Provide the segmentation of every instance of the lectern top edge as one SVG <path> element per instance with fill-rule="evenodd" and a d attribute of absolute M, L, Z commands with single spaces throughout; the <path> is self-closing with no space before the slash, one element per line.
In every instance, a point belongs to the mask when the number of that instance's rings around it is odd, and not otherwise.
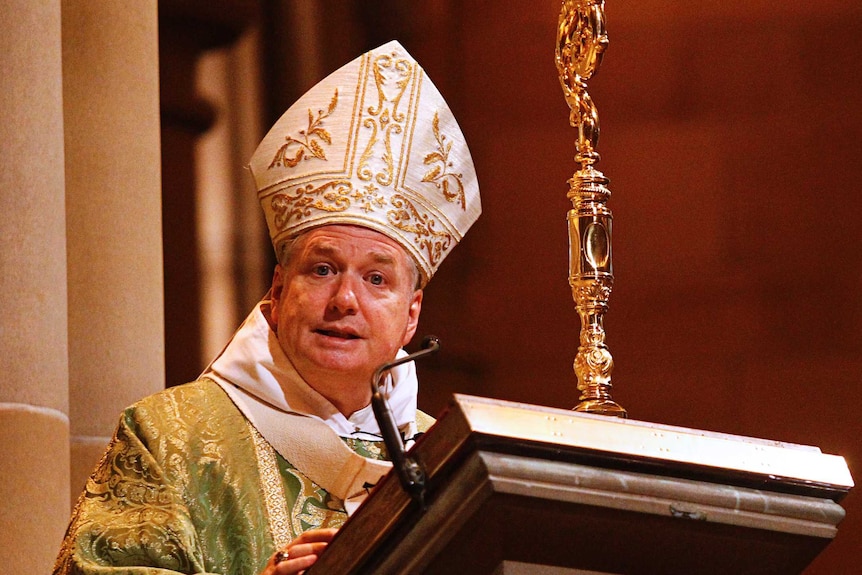
<path fill-rule="evenodd" d="M 463 414 L 471 430 L 480 434 L 562 446 L 641 459 L 717 469 L 763 476 L 776 481 L 786 480 L 799 484 L 823 486 L 840 494 L 846 493 L 854 484 L 844 457 L 823 453 L 815 447 L 638 421 L 587 414 L 566 410 L 457 394 L 451 400 Z"/>

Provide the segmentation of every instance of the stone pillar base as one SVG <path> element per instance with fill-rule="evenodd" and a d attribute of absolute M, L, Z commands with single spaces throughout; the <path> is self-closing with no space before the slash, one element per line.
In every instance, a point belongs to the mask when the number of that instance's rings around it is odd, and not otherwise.
<path fill-rule="evenodd" d="M 52 409 L 34 407 L 26 404 L 0 403 L 0 467 L 0 531 L 3 535 L 4 556 L 2 569 L 4 573 L 50 573 L 62 540 L 70 509 L 70 499 L 68 482 L 69 456 L 68 446 L 69 424 L 67 415 Z"/>

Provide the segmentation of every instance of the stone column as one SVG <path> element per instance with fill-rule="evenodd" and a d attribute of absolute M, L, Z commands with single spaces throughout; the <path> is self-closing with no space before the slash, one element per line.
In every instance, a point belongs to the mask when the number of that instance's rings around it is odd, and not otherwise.
<path fill-rule="evenodd" d="M 69 467 L 67 309 L 60 0 L 5 0 L 0 16 L 0 163 L 0 329 L 0 549 L 4 549 L 1 571 L 8 574 L 49 573 L 69 516 Z"/>
<path fill-rule="evenodd" d="M 121 410 L 137 399 L 164 388 L 164 360 L 158 45 L 157 1 L 118 2 L 111 0 L 62 0 L 66 199 L 68 259 L 69 380 L 72 466 L 71 491 L 76 498 L 115 427 Z"/>

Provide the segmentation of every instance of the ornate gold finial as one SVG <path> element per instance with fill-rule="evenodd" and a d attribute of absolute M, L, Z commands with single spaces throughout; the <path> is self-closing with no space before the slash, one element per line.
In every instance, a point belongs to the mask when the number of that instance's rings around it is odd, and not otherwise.
<path fill-rule="evenodd" d="M 570 187 L 567 197 L 572 201 L 573 209 L 568 212 L 569 248 L 569 281 L 581 323 L 579 348 L 574 363 L 580 397 L 575 410 L 599 414 L 626 417 L 626 410 L 611 399 L 611 375 L 613 359 L 606 345 L 603 321 L 613 283 L 611 240 L 612 214 L 605 204 L 610 196 L 609 180 L 593 166 L 600 159 L 596 149 L 599 133 L 599 123 L 596 108 L 586 90 L 586 83 L 596 71 L 608 44 L 605 23 L 603 0 L 563 0 L 559 19 L 556 58 L 560 81 L 570 110 L 570 124 L 578 130 L 575 160 L 581 166 L 568 181 Z"/>

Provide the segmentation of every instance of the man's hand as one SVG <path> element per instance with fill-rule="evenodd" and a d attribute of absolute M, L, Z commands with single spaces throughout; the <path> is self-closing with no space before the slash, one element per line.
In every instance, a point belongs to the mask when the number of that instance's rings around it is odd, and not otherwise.
<path fill-rule="evenodd" d="M 301 574 L 315 563 L 318 557 L 325 549 L 337 532 L 337 528 L 309 530 L 303 533 L 285 547 L 277 551 L 270 559 L 261 575 L 280 575 Z"/>

